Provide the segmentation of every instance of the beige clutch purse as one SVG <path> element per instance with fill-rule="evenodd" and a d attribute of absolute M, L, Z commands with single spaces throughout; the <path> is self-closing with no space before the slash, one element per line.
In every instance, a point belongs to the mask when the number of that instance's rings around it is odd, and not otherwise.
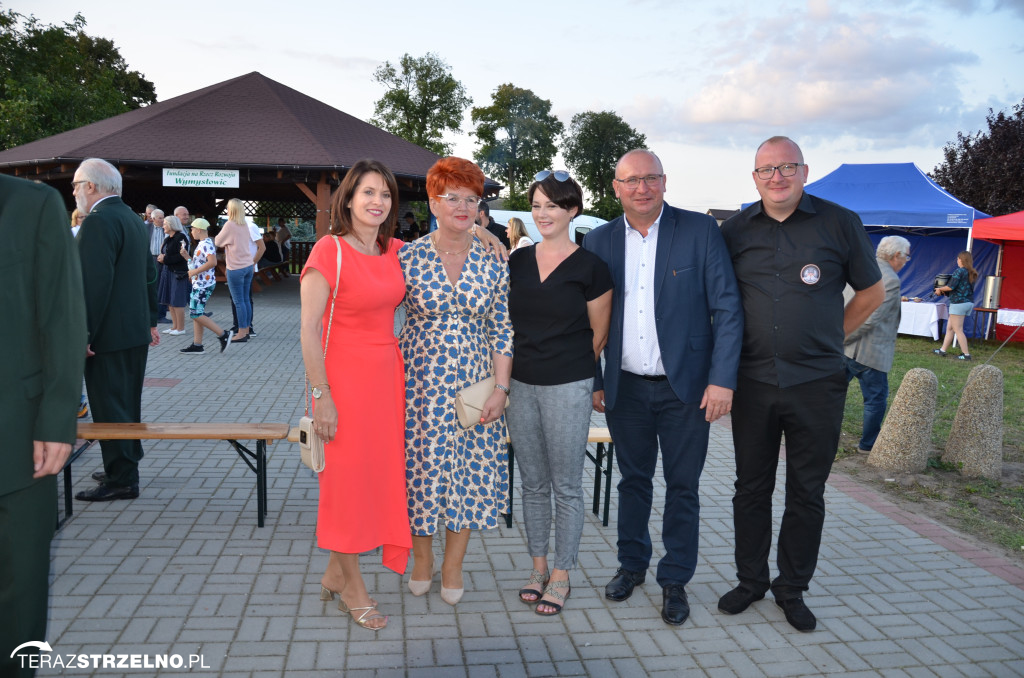
<path fill-rule="evenodd" d="M 456 396 L 455 405 L 456 411 L 460 425 L 465 429 L 469 429 L 480 423 L 482 408 L 495 389 L 495 380 L 493 376 L 471 385 L 459 391 Z M 505 407 L 508 407 L 508 398 L 506 398 Z"/>

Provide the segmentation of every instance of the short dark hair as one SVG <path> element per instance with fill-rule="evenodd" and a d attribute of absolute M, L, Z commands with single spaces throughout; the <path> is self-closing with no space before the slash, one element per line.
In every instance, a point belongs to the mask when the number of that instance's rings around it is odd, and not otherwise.
<path fill-rule="evenodd" d="M 404 214 L 403 218 L 407 218 L 405 219 L 411 218 L 415 219 L 415 218 L 414 214 L 410 211 L 408 211 Z"/>
<path fill-rule="evenodd" d="M 553 172 L 543 180 L 532 184 L 527 192 L 528 201 L 532 204 L 535 192 L 539 188 L 553 203 L 566 210 L 576 207 L 577 211 L 576 217 L 583 213 L 583 196 L 582 187 L 570 176 L 564 181 L 558 181 Z"/>
<path fill-rule="evenodd" d="M 478 206 L 478 211 L 483 211 L 486 216 L 490 217 L 490 209 L 487 201 L 482 199 Z"/>

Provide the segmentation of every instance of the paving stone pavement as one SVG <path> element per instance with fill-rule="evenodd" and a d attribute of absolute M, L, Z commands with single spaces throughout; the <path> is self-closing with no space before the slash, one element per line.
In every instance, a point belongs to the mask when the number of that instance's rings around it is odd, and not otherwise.
<path fill-rule="evenodd" d="M 646 676 L 1024 676 L 1024 570 L 947 528 L 903 510 L 841 476 L 833 475 L 826 495 L 828 511 L 818 569 L 805 600 L 820 619 L 817 632 L 792 630 L 770 596 L 736 617 L 719 613 L 716 600 L 734 585 L 731 508 L 733 472 L 730 424 L 715 423 L 703 479 L 699 565 L 688 590 L 692 616 L 682 627 L 669 627 L 660 620 L 661 595 L 652 566 L 647 580 L 627 602 L 606 601 L 602 589 L 615 570 L 615 494 L 608 528 L 588 511 L 577 570 L 572 573 L 573 593 L 561 617 L 539 618 L 515 594 L 530 572 L 518 500 L 514 524 L 473 536 L 466 561 L 466 595 L 455 609 L 441 601 L 437 587 L 420 599 L 409 594 L 401 577 L 381 567 L 378 552 L 362 557 L 368 587 L 392 621 L 376 635 L 355 625 L 332 604 L 319 601 L 319 581 L 328 557 L 315 546 L 317 487 L 314 475 L 299 464 L 296 446 L 283 441 L 270 447 L 267 527 L 257 528 L 254 476 L 228 445 L 188 441 L 147 442 L 139 499 L 105 504 L 75 503 L 74 514 L 54 539 L 49 641 L 55 655 L 88 654 L 201 655 L 203 664 L 191 669 L 43 668 L 38 675 L 181 675 L 236 677 L 305 676 Z M 162 336 L 161 345 L 151 349 L 143 407 L 145 421 L 296 422 L 301 412 L 302 369 L 298 343 L 298 277 L 294 276 L 254 295 L 257 337 L 220 355 L 208 334 L 206 355 L 178 354 L 190 338 Z M 90 487 L 89 473 L 102 468 L 98 448 L 91 449 L 74 465 L 74 491 Z M 220 285 L 209 306 L 219 324 L 231 319 L 226 286 Z M 664 485 L 656 479 L 652 533 L 658 558 Z M 589 507 L 593 484 L 592 466 L 584 477 Z M 775 528 L 781 516 L 781 492 L 776 492 Z"/>

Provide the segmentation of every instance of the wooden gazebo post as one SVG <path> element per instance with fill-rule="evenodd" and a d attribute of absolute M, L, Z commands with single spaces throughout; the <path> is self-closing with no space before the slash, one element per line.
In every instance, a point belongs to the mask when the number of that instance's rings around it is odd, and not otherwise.
<path fill-rule="evenodd" d="M 296 183 L 297 188 L 313 202 L 316 208 L 315 236 L 317 240 L 328 234 L 330 226 L 330 211 L 331 189 L 329 178 L 338 179 L 337 172 L 329 172 L 321 172 L 319 180 L 316 185 L 316 194 L 304 183 Z"/>

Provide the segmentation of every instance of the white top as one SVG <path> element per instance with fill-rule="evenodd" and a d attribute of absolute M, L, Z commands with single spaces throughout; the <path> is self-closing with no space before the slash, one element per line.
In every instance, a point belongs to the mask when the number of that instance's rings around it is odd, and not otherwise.
<path fill-rule="evenodd" d="M 535 245 L 534 241 L 527 236 L 523 236 L 517 243 L 510 251 L 511 252 L 518 250 L 518 249 Z"/>
<path fill-rule="evenodd" d="M 621 369 L 640 375 L 665 375 L 665 370 L 662 361 L 655 320 L 654 279 L 657 244 L 662 212 L 651 226 L 645 238 L 629 224 L 624 214 L 625 230 L 625 254 L 624 301 L 622 359 Z"/>

